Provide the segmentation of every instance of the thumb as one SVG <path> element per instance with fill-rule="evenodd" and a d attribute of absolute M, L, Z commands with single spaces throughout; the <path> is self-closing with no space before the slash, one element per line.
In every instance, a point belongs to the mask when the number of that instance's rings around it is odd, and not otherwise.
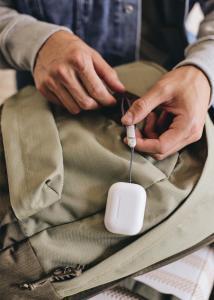
<path fill-rule="evenodd" d="M 147 92 L 143 97 L 135 101 L 126 113 L 122 118 L 121 120 L 124 125 L 130 125 L 135 124 L 141 121 L 145 118 L 146 118 L 148 114 L 164 101 L 164 98 L 163 94 L 160 89 L 159 87 L 155 86 Z M 165 99 L 165 100 L 169 100 L 167 99 Z"/>

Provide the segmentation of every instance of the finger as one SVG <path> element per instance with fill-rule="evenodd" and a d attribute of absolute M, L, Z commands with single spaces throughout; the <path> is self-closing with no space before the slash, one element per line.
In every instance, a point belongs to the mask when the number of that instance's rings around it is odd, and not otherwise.
<path fill-rule="evenodd" d="M 57 97 L 63 105 L 64 106 L 68 109 L 67 110 L 73 114 L 78 114 L 81 110 L 80 108 L 73 98 L 63 86 L 64 85 L 58 84 L 57 84 L 53 92 L 55 93 Z"/>
<path fill-rule="evenodd" d="M 149 153 L 154 159 L 158 160 L 162 160 L 168 157 L 169 156 L 174 154 L 185 147 L 186 146 L 192 142 L 191 140 L 187 139 L 186 138 L 182 144 L 179 144 L 181 143 L 176 144 L 176 146 L 166 153 L 164 154 L 157 154 Z M 142 139 L 142 135 L 143 134 L 139 133 L 135 135 L 138 136 L 138 139 Z M 128 143 L 127 138 L 124 138 L 124 143 L 128 145 Z M 140 150 L 139 150 L 138 146 L 137 145 L 135 149 L 140 152 L 144 152 Z M 137 143 L 138 145 L 138 142 Z"/>
<path fill-rule="evenodd" d="M 130 125 L 135 124 L 139 122 L 144 119 L 147 115 L 159 105 L 165 101 L 169 101 L 171 97 L 170 90 L 171 89 L 163 89 L 163 92 L 161 86 L 157 84 L 152 88 L 141 98 L 135 101 L 122 119 L 122 123 L 126 125 Z"/>
<path fill-rule="evenodd" d="M 169 152 L 178 145 L 183 145 L 184 141 L 187 139 L 188 135 L 184 128 L 180 126 L 181 127 L 173 126 L 166 131 L 157 139 L 137 139 L 137 143 L 136 148 L 139 151 L 148 153 L 153 154 L 163 155 Z"/>
<path fill-rule="evenodd" d="M 155 154 L 151 156 L 157 160 L 162 160 L 174 154 L 182 149 L 186 146 L 191 143 L 188 139 L 186 139 L 182 142 L 184 143 L 179 144 L 181 143 L 178 144 L 167 152 L 168 153 L 162 154 Z"/>
<path fill-rule="evenodd" d="M 61 105 L 61 102 L 57 97 L 48 87 L 44 87 L 41 91 L 42 95 L 49 101 L 55 104 L 60 105 Z"/>
<path fill-rule="evenodd" d="M 157 126 L 159 127 L 163 127 L 166 122 L 168 116 L 168 112 L 163 110 L 160 115 L 157 122 Z"/>
<path fill-rule="evenodd" d="M 87 94 L 83 86 L 82 87 L 78 79 L 75 75 L 74 72 L 68 71 L 67 71 L 61 79 L 61 81 L 63 85 L 70 94 L 75 101 L 81 109 L 88 110 L 97 109 L 99 106 L 99 104 Z"/>
<path fill-rule="evenodd" d="M 115 70 L 103 59 L 101 55 L 96 52 L 93 55 L 93 61 L 95 69 L 100 78 L 102 78 L 108 87 L 114 91 L 119 92 L 123 92 L 125 91 L 125 87 L 124 86 L 119 79 L 117 74 Z"/>
<path fill-rule="evenodd" d="M 156 126 L 158 133 L 158 134 L 162 134 L 163 132 L 167 130 L 172 122 L 173 118 L 173 115 L 172 114 L 167 112 L 168 111 L 162 111 L 157 121 L 157 125 Z"/>
<path fill-rule="evenodd" d="M 174 154 L 190 144 L 197 141 L 201 138 L 202 134 L 201 132 L 198 137 L 198 135 L 190 135 L 184 139 L 182 143 L 178 142 L 180 143 L 177 144 L 167 152 L 163 154 L 157 154 L 153 155 L 154 158 L 158 160 L 161 160 L 173 154 Z"/>
<path fill-rule="evenodd" d="M 189 137 L 184 139 L 183 143 L 179 143 L 177 144 L 171 149 L 166 153 L 164 154 L 157 154 L 153 155 L 154 158 L 158 160 L 162 160 L 171 155 L 174 154 L 182 149 L 195 141 L 194 138 L 195 137 L 190 136 Z"/>
<path fill-rule="evenodd" d="M 147 138 L 154 139 L 158 138 L 158 135 L 156 131 L 157 115 L 153 112 L 152 112 L 147 116 L 146 121 L 143 132 Z"/>
<path fill-rule="evenodd" d="M 142 132 L 141 132 L 139 128 L 136 128 L 136 132 L 135 130 L 136 136 L 138 138 L 143 138 Z"/>
<path fill-rule="evenodd" d="M 83 72 L 78 72 L 78 76 L 81 80 L 85 88 L 90 96 L 91 97 L 95 100 L 102 105 L 111 105 L 116 104 L 116 100 L 114 98 L 107 89 L 102 81 L 98 76 L 91 61 L 88 61 L 86 66 L 84 70 L 81 71 Z"/>

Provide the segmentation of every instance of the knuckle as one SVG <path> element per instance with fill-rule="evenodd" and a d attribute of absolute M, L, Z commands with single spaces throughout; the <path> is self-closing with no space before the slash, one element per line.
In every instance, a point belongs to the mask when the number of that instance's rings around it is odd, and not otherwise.
<path fill-rule="evenodd" d="M 199 141 L 201 139 L 203 131 L 199 131 L 195 132 L 195 133 L 192 137 L 192 141 L 195 142 Z"/>
<path fill-rule="evenodd" d="M 201 128 L 201 126 L 196 122 L 194 122 L 191 127 L 190 133 L 192 137 L 193 142 L 194 141 L 197 141 L 201 139 L 203 132 L 203 128 Z"/>
<path fill-rule="evenodd" d="M 197 134 L 200 130 L 200 129 L 199 125 L 195 122 L 193 123 L 192 123 L 190 132 L 191 132 L 192 135 L 197 135 Z"/>
<path fill-rule="evenodd" d="M 73 56 L 72 59 L 72 64 L 74 68 L 78 71 L 82 73 L 84 73 L 86 69 L 85 59 L 84 58 L 84 54 L 83 54 L 79 52 L 74 52 L 72 56 Z"/>
<path fill-rule="evenodd" d="M 159 161 L 163 160 L 165 157 L 164 155 L 160 154 L 155 154 L 154 156 L 153 154 L 153 158 L 154 158 Z"/>
<path fill-rule="evenodd" d="M 165 95 L 169 95 L 171 92 L 171 85 L 162 80 L 160 80 L 156 85 L 157 89 L 161 91 L 161 94 Z"/>
<path fill-rule="evenodd" d="M 169 84 L 165 84 L 162 88 L 162 94 L 165 95 L 169 95 L 171 92 L 171 86 Z"/>
<path fill-rule="evenodd" d="M 137 100 L 139 101 L 135 101 L 133 105 L 133 110 L 137 112 L 140 111 L 145 111 L 147 110 L 147 106 L 146 102 L 142 100 Z"/>
<path fill-rule="evenodd" d="M 58 65 L 56 71 L 57 75 L 64 80 L 65 78 L 66 80 L 66 75 L 67 75 L 65 67 L 62 65 Z"/>
<path fill-rule="evenodd" d="M 159 147 L 159 154 L 162 156 L 166 154 L 168 150 L 168 146 L 167 145 L 163 143 L 164 144 L 160 144 Z"/>
<path fill-rule="evenodd" d="M 49 88 L 55 89 L 55 87 L 54 83 L 52 79 L 48 77 L 45 81 L 46 86 Z"/>
<path fill-rule="evenodd" d="M 94 98 L 98 98 L 98 99 L 103 97 L 103 89 L 99 86 L 101 85 L 94 85 L 96 84 L 92 85 L 91 90 L 91 94 L 93 97 Z"/>

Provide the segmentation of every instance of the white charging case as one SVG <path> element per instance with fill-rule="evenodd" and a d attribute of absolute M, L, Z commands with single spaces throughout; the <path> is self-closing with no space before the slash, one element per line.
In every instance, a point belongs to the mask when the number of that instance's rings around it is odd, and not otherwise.
<path fill-rule="evenodd" d="M 143 226 L 144 214 L 146 202 L 146 194 L 145 189 L 141 186 L 137 184 L 121 182 L 119 182 L 112 185 L 109 190 L 108 195 L 105 213 L 104 222 L 105 226 L 107 230 L 113 233 L 127 235 L 134 235 L 138 234 L 141 230 Z"/>

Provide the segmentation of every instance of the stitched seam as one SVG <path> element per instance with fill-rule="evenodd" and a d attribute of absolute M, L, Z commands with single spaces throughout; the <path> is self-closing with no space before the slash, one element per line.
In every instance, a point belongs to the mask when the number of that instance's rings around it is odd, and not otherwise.
<path fill-rule="evenodd" d="M 156 270 L 156 271 L 149 273 L 146 276 L 150 278 L 154 281 L 159 282 L 175 289 L 179 291 L 182 291 L 187 293 L 191 293 L 192 296 L 192 291 L 194 291 L 197 284 L 194 282 L 181 277 L 175 274 L 171 274 L 170 272 L 163 270 Z M 199 287 L 196 297 L 196 299 L 202 300 L 203 296 L 203 294 L 200 288 Z"/>
<path fill-rule="evenodd" d="M 198 276 L 197 278 L 197 282 L 199 282 L 200 278 L 202 275 L 202 274 L 207 262 L 207 257 L 209 257 L 209 252 L 207 252 L 206 259 L 204 260 Z M 197 298 L 197 289 L 198 287 L 196 283 L 193 291 L 191 295 L 191 299 L 195 298 L 194 297 L 194 294 Z"/>

